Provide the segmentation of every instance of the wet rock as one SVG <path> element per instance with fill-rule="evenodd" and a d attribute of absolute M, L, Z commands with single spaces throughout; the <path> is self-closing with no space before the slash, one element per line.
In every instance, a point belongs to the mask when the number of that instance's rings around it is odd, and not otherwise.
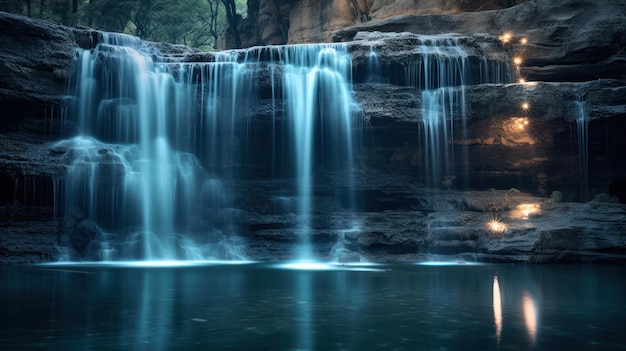
<path fill-rule="evenodd" d="M 59 105 L 60 99 L 65 92 L 65 82 L 70 73 L 74 58 L 75 43 L 73 34 L 68 28 L 45 21 L 36 20 L 21 16 L 0 12 L 0 69 L 3 73 L 0 77 L 0 130 L 21 125 L 25 118 L 44 114 L 46 108 L 51 109 Z"/>
<path fill-rule="evenodd" d="M 520 68 L 521 75 L 529 80 L 554 81 L 582 81 L 600 78 L 623 79 L 626 73 L 625 37 L 622 24 L 626 19 L 624 2 L 615 0 L 599 3 L 587 0 L 575 2 L 564 0 L 555 1 L 547 0 L 528 1 L 521 5 L 501 10 L 481 12 L 463 13 L 456 15 L 414 15 L 404 14 L 341 29 L 336 32 L 334 39 L 338 41 L 350 41 L 360 32 L 408 32 L 424 34 L 457 33 L 468 36 L 478 33 L 485 33 L 497 38 L 507 31 L 513 33 L 510 42 L 503 44 L 504 48 L 523 58 Z M 521 38 L 528 40 L 527 45 L 520 42 Z"/>
<path fill-rule="evenodd" d="M 617 197 L 620 203 L 626 203 L 626 178 L 617 178 L 612 180 L 609 186 L 609 195 Z"/>
<path fill-rule="evenodd" d="M 9 221 L 4 221 L 0 222 L 0 264 L 12 264 L 35 263 L 55 261 L 60 257 L 61 251 L 59 250 L 60 244 L 56 231 L 57 222 L 42 220 L 31 214 L 29 217 L 36 217 L 31 220 L 17 219 L 14 217 Z M 4 212 L 4 206 L 0 206 L 0 213 Z"/>
<path fill-rule="evenodd" d="M 79 254 L 84 252 L 87 248 L 90 243 L 101 233 L 101 229 L 97 225 L 97 224 L 89 220 L 84 220 L 80 222 L 73 228 L 68 228 L 68 234 L 70 242 L 72 246 Z"/>

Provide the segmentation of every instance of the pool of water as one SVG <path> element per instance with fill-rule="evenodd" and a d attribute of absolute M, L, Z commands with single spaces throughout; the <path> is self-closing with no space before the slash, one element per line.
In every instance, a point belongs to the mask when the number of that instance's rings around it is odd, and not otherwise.
<path fill-rule="evenodd" d="M 626 350 L 626 265 L 398 265 L 314 267 L 260 263 L 238 265 L 197 263 L 193 265 L 156 267 L 137 265 L 41 265 L 0 267 L 0 350 L 351 350 Z"/>

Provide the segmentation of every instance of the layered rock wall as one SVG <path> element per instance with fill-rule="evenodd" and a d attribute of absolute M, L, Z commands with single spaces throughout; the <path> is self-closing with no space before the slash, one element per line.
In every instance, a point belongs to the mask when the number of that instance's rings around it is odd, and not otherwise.
<path fill-rule="evenodd" d="M 452 14 L 464 9 L 444 9 L 444 2 L 419 2 L 430 9 L 414 7 L 415 13 L 375 21 L 382 11 L 395 11 L 405 5 L 385 7 L 378 1 L 310 1 L 295 10 L 289 1 L 260 1 L 258 21 L 265 24 L 260 32 L 267 44 L 279 44 L 298 36 L 304 41 L 344 40 L 353 59 L 353 89 L 367 126 L 354 177 L 357 207 L 350 209 L 346 204 L 347 185 L 321 170 L 314 175 L 316 207 L 311 229 L 315 255 L 327 259 L 333 250 L 345 252 L 339 259 L 362 258 L 375 261 L 420 260 L 431 254 L 453 255 L 472 260 L 524 262 L 624 260 L 626 209 L 611 196 L 611 182 L 626 178 L 625 153 L 626 114 L 624 6 L 621 1 L 532 1 L 505 10 Z M 70 151 L 57 143 L 64 138 L 59 108 L 77 47 L 92 47 L 99 39 L 98 32 L 71 29 L 7 14 L 0 14 L 0 57 L 4 74 L 0 78 L 0 262 L 33 262 L 54 260 L 62 256 L 62 246 L 79 253 L 100 230 L 79 211 L 60 214 L 57 207 Z M 423 99 L 420 90 L 408 83 L 406 73 L 419 55 L 420 34 L 453 33 L 471 51 L 469 61 L 474 66 L 485 54 L 508 62 L 513 79 L 507 84 L 469 84 L 463 87 L 467 112 L 466 133 L 449 139 L 458 157 L 452 172 L 426 186 L 420 137 L 423 133 Z M 254 147 L 245 177 L 223 180 L 230 199 L 237 204 L 237 230 L 246 243 L 248 257 L 255 259 L 292 258 L 298 239 L 293 204 L 277 202 L 285 188 L 294 188 L 293 179 L 271 179 L 264 160 L 254 158 Z M 281 69 L 263 62 L 253 76 L 260 96 L 245 128 L 261 149 L 272 118 L 281 121 L 282 111 L 271 110 L 281 103 L 272 100 L 272 91 L 280 91 Z M 579 104 L 583 101 L 589 125 L 589 201 L 578 202 L 581 198 L 577 122 Z M 198 62 L 215 60 L 213 55 L 175 46 L 153 44 L 171 61 Z M 368 77 L 370 51 L 376 51 L 382 75 L 373 80 Z M 507 232 L 493 232 L 486 223 L 494 217 L 506 224 Z M 516 129 L 522 115 L 531 123 L 522 131 Z M 511 30 L 511 40 L 503 44 L 498 37 Z M 525 101 L 531 106 L 525 116 L 519 106 Z M 523 60 L 518 68 L 511 60 L 518 54 Z M 523 204 L 542 211 L 524 213 Z M 208 217 L 194 224 L 200 230 Z M 526 78 L 527 83 L 516 83 L 517 76 Z M 438 6 L 438 14 L 424 14 Z M 617 182 L 616 189 L 623 191 L 624 184 Z M 220 217 L 207 209 L 208 216 Z"/>
<path fill-rule="evenodd" d="M 73 32 L 67 28 L 47 22 L 30 19 L 1 12 L 0 31 L 0 71 L 4 72 L 0 77 L 0 128 L 6 128 L 10 125 L 21 125 L 17 117 L 38 117 L 46 108 L 51 114 L 59 105 L 59 101 L 65 90 L 65 83 L 72 66 L 75 46 Z M 43 132 L 43 126 L 34 126 Z"/>

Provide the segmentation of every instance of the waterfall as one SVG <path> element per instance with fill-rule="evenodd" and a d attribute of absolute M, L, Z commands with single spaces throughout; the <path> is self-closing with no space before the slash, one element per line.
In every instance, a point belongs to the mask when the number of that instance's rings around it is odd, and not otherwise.
<path fill-rule="evenodd" d="M 459 37 L 447 35 L 441 36 L 420 36 L 420 42 L 416 49 L 420 53 L 415 61 L 405 67 L 405 81 L 419 92 L 421 103 L 420 145 L 422 157 L 424 182 L 432 186 L 439 186 L 454 179 L 459 171 L 466 173 L 463 169 L 458 169 L 458 161 L 465 166 L 468 164 L 466 145 L 459 150 L 455 146 L 455 139 L 467 140 L 467 118 L 465 89 L 467 85 L 489 83 L 506 83 L 510 81 L 509 66 L 500 60 L 489 59 L 476 48 L 471 47 Z M 460 155 L 455 154 L 460 150 Z"/>
<path fill-rule="evenodd" d="M 587 114 L 586 104 L 583 96 L 581 94 L 575 102 L 576 108 L 577 141 L 578 149 L 580 185 L 580 198 L 583 202 L 589 200 L 589 172 L 588 149 L 588 124 L 589 120 Z"/>
<path fill-rule="evenodd" d="M 104 33 L 102 42 L 92 50 L 81 50 L 78 54 L 76 74 L 71 83 L 72 98 L 66 108 L 66 121 L 73 123 L 78 135 L 59 144 L 71 150 L 71 162 L 67 170 L 65 206 L 99 225 L 103 231 L 121 235 L 126 233 L 123 243 L 116 250 L 118 259 L 194 259 L 217 258 L 214 253 L 198 251 L 193 240 L 181 234 L 186 231 L 201 199 L 201 195 L 197 190 L 207 176 L 193 153 L 197 137 L 205 137 L 207 133 L 196 128 L 196 100 L 198 86 L 189 83 L 191 75 L 184 66 L 161 63 L 154 60 L 159 55 L 136 38 L 122 34 Z M 105 253 L 92 255 L 98 257 L 112 257 L 109 250 Z M 214 71 L 219 70 L 220 63 L 211 65 Z M 103 244 L 107 251 L 109 244 Z"/>
<path fill-rule="evenodd" d="M 370 46 L 370 51 L 368 56 L 367 67 L 367 82 L 378 83 L 385 81 L 382 76 L 381 66 L 380 64 L 378 55 L 372 46 Z"/>
<path fill-rule="evenodd" d="M 350 84 L 351 58 L 343 46 L 335 45 L 320 46 L 316 45 L 295 45 L 287 48 L 284 59 L 283 94 L 286 104 L 285 108 L 291 129 L 291 136 L 295 152 L 293 156 L 297 179 L 297 194 L 299 201 L 300 232 L 301 248 L 299 258 L 303 260 L 313 259 L 313 254 L 310 241 L 311 219 L 313 212 L 314 186 L 314 177 L 317 167 L 323 167 L 328 171 L 339 171 L 347 169 L 349 175 L 353 166 L 354 141 L 352 135 L 352 129 L 357 126 L 358 121 L 355 114 L 356 104 L 353 100 Z M 352 181 L 348 180 L 350 189 Z"/>
<path fill-rule="evenodd" d="M 345 184 L 351 189 L 356 138 L 352 134 L 359 121 L 358 108 L 353 100 L 351 88 L 351 57 L 341 44 L 280 46 L 214 53 L 211 62 L 184 62 L 161 56 L 158 50 L 134 37 L 122 34 L 104 33 L 95 49 L 78 51 L 76 65 L 70 80 L 68 96 L 63 107 L 66 133 L 74 132 L 75 137 L 59 142 L 58 149 L 69 150 L 64 200 L 65 212 L 94 223 L 102 230 L 88 247 L 87 259 L 142 259 L 159 260 L 182 259 L 244 259 L 242 240 L 238 235 L 227 188 L 222 179 L 236 179 L 247 176 L 241 173 L 252 152 L 255 157 L 271 159 L 272 174 L 293 176 L 296 184 L 291 195 L 297 199 L 300 243 L 298 257 L 312 260 L 313 254 L 309 239 L 315 205 L 314 184 L 316 171 L 345 172 Z M 250 140 L 250 123 L 259 95 L 259 71 L 269 68 L 271 87 L 271 133 L 263 142 L 271 145 L 266 153 L 253 149 L 259 144 Z"/>

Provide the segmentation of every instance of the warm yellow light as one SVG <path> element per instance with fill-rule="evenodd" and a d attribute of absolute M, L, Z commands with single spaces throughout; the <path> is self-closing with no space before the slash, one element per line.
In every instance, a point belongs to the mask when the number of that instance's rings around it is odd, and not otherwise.
<path fill-rule="evenodd" d="M 522 298 L 522 306 L 525 323 L 528 334 L 529 340 L 531 345 L 534 346 L 537 337 L 538 321 L 537 311 L 535 306 L 535 302 L 532 296 L 529 292 L 525 291 Z"/>
<path fill-rule="evenodd" d="M 523 44 L 524 45 L 528 43 L 528 39 L 525 37 L 520 39 L 520 44 Z"/>
<path fill-rule="evenodd" d="M 528 118 L 526 117 L 513 117 L 512 124 L 519 130 L 525 130 L 526 128 L 529 124 Z"/>
<path fill-rule="evenodd" d="M 487 226 L 491 232 L 499 234 L 504 234 L 507 230 L 507 226 L 497 218 L 492 218 L 487 224 Z"/>
<path fill-rule="evenodd" d="M 504 33 L 498 37 L 500 41 L 504 43 L 508 43 L 510 42 L 513 35 L 512 32 L 506 32 Z"/>
<path fill-rule="evenodd" d="M 515 210 L 511 214 L 511 218 L 527 219 L 531 216 L 541 214 L 541 205 L 538 203 L 527 203 L 525 204 L 521 204 L 517 206 Z"/>
<path fill-rule="evenodd" d="M 525 103 L 522 103 L 521 107 L 523 110 L 527 110 L 531 107 L 530 106 L 528 102 L 523 102 Z"/>
<path fill-rule="evenodd" d="M 499 346 L 501 337 L 502 329 L 502 310 L 501 293 L 497 276 L 494 276 L 493 285 L 493 302 L 494 318 L 494 322 L 496 330 L 496 335 L 497 343 Z"/>
<path fill-rule="evenodd" d="M 522 64 L 522 58 L 518 56 L 516 56 L 513 60 L 514 64 L 518 66 Z"/>
<path fill-rule="evenodd" d="M 525 84 L 526 82 L 527 81 L 523 78 L 520 78 L 518 81 L 519 84 Z"/>

